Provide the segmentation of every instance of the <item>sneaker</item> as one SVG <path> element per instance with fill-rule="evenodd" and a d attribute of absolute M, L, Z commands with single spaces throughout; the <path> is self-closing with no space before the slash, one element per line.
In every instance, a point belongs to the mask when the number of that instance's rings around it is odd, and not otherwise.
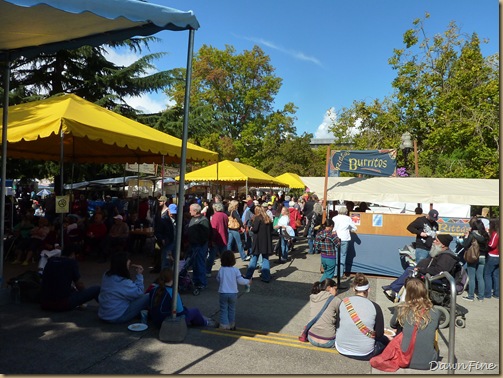
<path fill-rule="evenodd" d="M 212 319 L 207 319 L 206 326 L 209 328 L 216 328 L 218 327 L 218 323 Z"/>
<path fill-rule="evenodd" d="M 243 292 L 248 293 L 250 292 L 250 285 L 245 285 L 245 291 Z"/>
<path fill-rule="evenodd" d="M 499 296 L 493 295 L 492 294 L 492 298 L 499 299 Z"/>
<path fill-rule="evenodd" d="M 247 257 L 243 260 L 246 261 L 250 261 L 251 260 L 251 256 L 245 256 Z"/>
<path fill-rule="evenodd" d="M 384 291 L 391 290 L 391 286 L 389 285 L 384 285 L 383 287 L 382 285 L 382 290 Z"/>
<path fill-rule="evenodd" d="M 467 301 L 473 302 L 474 300 L 474 298 L 471 298 L 467 296 L 464 296 L 461 298 Z"/>
<path fill-rule="evenodd" d="M 218 327 L 218 329 L 225 330 L 229 330 L 230 328 L 230 326 L 228 325 L 224 325 L 220 324 Z"/>
<path fill-rule="evenodd" d="M 477 300 L 480 302 L 484 301 L 484 298 L 482 297 L 477 297 Z"/>
<path fill-rule="evenodd" d="M 390 289 L 388 290 L 384 290 L 383 292 L 386 297 L 392 302 L 395 302 L 396 296 L 397 298 L 397 293 Z"/>

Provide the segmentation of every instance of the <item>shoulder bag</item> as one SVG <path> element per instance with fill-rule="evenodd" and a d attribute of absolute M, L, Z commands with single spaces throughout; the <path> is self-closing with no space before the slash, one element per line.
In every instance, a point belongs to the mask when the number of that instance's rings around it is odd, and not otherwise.
<path fill-rule="evenodd" d="M 402 332 L 391 340 L 381 354 L 373 357 L 369 360 L 372 367 L 385 372 L 394 372 L 401 368 L 405 368 L 409 366 L 411 361 L 415 346 L 417 330 L 417 325 L 415 325 L 412 334 L 410 342 L 407 351 L 403 352 L 401 348 L 403 337 L 403 332 Z"/>
<path fill-rule="evenodd" d="M 375 338 L 375 331 L 370 329 L 365 325 L 363 323 L 354 309 L 349 299 L 347 297 L 343 299 L 344 304 L 346 307 L 351 318 L 359 330 L 365 335 L 370 338 Z"/>
<path fill-rule="evenodd" d="M 464 260 L 468 263 L 477 263 L 479 259 L 480 253 L 479 243 L 478 243 L 476 239 L 472 235 L 472 239 L 471 244 L 465 252 L 464 255 Z"/>
<path fill-rule="evenodd" d="M 330 296 L 327 300 L 324 305 L 320 311 L 304 328 L 301 335 L 298 337 L 299 341 L 304 342 L 308 342 L 308 332 L 311 327 L 316 323 L 328 306 L 331 301 L 335 298 L 334 296 Z"/>

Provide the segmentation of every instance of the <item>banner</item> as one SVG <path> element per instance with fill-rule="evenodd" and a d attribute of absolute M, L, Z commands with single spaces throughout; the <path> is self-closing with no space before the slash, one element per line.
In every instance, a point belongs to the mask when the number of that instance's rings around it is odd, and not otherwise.
<path fill-rule="evenodd" d="M 351 150 L 335 151 L 331 151 L 329 162 L 329 177 L 339 176 L 339 172 L 348 172 L 376 176 L 396 176 L 396 165 L 397 149 L 385 149 L 387 150 L 349 151 Z"/>
<path fill-rule="evenodd" d="M 157 175 L 157 166 L 156 164 L 152 164 L 142 163 L 138 168 L 138 163 L 126 163 L 125 168 L 126 171 L 138 172 L 146 174 L 155 175 Z"/>
<path fill-rule="evenodd" d="M 70 197 L 69 195 L 66 195 L 62 196 L 56 196 L 56 210 L 55 212 L 59 214 L 62 213 L 69 213 L 70 209 Z"/>

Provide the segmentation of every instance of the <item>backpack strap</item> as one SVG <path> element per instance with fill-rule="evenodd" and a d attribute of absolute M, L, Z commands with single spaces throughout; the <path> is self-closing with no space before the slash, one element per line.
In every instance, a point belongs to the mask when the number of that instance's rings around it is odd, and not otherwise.
<path fill-rule="evenodd" d="M 370 329 L 365 325 L 363 323 L 359 317 L 349 299 L 349 298 L 345 297 L 343 301 L 348 312 L 351 318 L 359 330 L 366 336 L 370 338 L 375 338 L 375 331 Z"/>

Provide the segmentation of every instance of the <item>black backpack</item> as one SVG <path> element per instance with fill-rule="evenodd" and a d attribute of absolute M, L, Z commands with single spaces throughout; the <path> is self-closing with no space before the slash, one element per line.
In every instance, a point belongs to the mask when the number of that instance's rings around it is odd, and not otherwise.
<path fill-rule="evenodd" d="M 8 281 L 8 285 L 12 288 L 17 280 L 20 290 L 20 297 L 21 301 L 25 302 L 36 303 L 40 303 L 41 299 L 42 283 L 41 275 L 35 271 L 28 270 L 21 274 L 16 277 L 12 278 Z"/>

